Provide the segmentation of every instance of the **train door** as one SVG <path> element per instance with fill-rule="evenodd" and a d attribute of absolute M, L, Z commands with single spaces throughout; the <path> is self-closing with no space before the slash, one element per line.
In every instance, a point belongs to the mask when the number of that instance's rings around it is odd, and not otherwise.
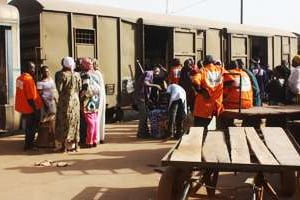
<path fill-rule="evenodd" d="M 7 78 L 6 59 L 6 43 L 5 30 L 6 30 L 4 26 L 0 26 L 0 105 L 4 105 L 6 104 L 8 100 L 7 95 L 8 97 L 7 90 L 7 86 L 8 86 L 7 82 Z"/>
<path fill-rule="evenodd" d="M 118 85 L 118 106 L 127 106 L 132 104 L 132 97 L 134 90 L 133 84 L 134 78 L 137 54 L 137 47 L 136 43 L 137 39 L 137 24 L 125 20 L 121 20 L 119 25 L 120 33 L 120 54 L 121 58 L 120 59 L 120 65 L 118 73 L 118 80 L 119 78 Z"/>
<path fill-rule="evenodd" d="M 203 50 L 203 46 L 198 48 L 197 47 L 196 42 L 198 38 L 199 45 L 201 41 L 203 45 L 203 39 L 202 41 L 201 39 L 201 35 L 199 35 L 197 39 L 197 31 L 196 30 L 181 28 L 173 28 L 172 33 L 173 42 L 171 50 L 172 56 L 180 59 L 181 63 L 183 63 L 186 59 L 191 58 L 194 60 L 200 59 L 197 57 L 197 53 L 199 53 L 199 58 L 203 52 L 200 52 Z"/>
<path fill-rule="evenodd" d="M 244 62 L 246 66 L 249 65 L 250 48 L 249 45 L 249 39 L 247 35 L 237 34 L 231 34 L 230 37 L 230 60 L 233 60 L 240 59 Z"/>
<path fill-rule="evenodd" d="M 269 64 L 268 59 L 268 38 L 266 37 L 251 36 L 250 38 L 251 48 L 251 53 L 250 51 L 251 58 L 259 58 L 262 66 L 266 66 Z"/>
<path fill-rule="evenodd" d="M 169 29 L 171 29 L 167 27 L 155 26 L 148 26 L 146 25 L 144 29 L 144 54 L 145 58 L 144 63 L 145 67 L 149 68 L 153 66 L 158 65 L 166 66 L 169 60 L 168 53 L 169 52 L 168 45 L 170 41 L 168 37 L 169 35 Z"/>
<path fill-rule="evenodd" d="M 3 129 L 9 129 L 13 127 L 13 107 L 11 106 L 13 98 L 14 98 L 14 84 L 13 71 L 8 69 L 12 69 L 12 55 L 13 57 L 12 50 L 12 34 L 11 27 L 7 26 L 0 26 L 0 130 Z"/>

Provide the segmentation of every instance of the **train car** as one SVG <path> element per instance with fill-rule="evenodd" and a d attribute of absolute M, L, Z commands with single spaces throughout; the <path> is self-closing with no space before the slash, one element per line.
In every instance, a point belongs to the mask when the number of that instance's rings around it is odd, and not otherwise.
<path fill-rule="evenodd" d="M 23 61 L 32 60 L 39 64 L 43 63 L 49 66 L 53 74 L 61 68 L 60 63 L 61 58 L 67 55 L 77 58 L 87 56 L 99 59 L 100 67 L 104 75 L 107 95 L 108 108 L 120 107 L 132 103 L 130 95 L 133 91 L 132 82 L 139 71 L 136 65 L 137 58 L 145 68 L 158 64 L 168 67 L 172 58 L 177 57 L 182 61 L 189 57 L 195 60 L 203 59 L 204 55 L 210 54 L 227 64 L 230 60 L 240 58 L 248 65 L 252 57 L 260 57 L 262 64 L 272 66 L 279 65 L 282 59 L 291 60 L 292 56 L 297 53 L 297 37 L 292 33 L 270 28 L 256 27 L 205 20 L 199 18 L 175 16 L 120 9 L 65 0 L 13 0 L 9 3 L 19 8 L 21 23 L 21 56 Z"/>
<path fill-rule="evenodd" d="M 14 111 L 15 80 L 20 73 L 20 45 L 19 34 L 19 15 L 18 10 L 13 6 L 2 3 L 0 3 L 0 130 L 3 131 L 18 129 L 20 115 Z"/>

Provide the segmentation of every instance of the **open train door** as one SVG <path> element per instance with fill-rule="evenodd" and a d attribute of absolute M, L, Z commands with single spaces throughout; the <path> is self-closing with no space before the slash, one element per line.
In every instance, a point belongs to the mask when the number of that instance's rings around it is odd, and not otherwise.
<path fill-rule="evenodd" d="M 231 33 L 233 34 L 229 34 L 230 56 L 230 60 L 233 60 L 240 59 L 244 62 L 246 66 L 249 66 L 250 48 L 248 35 L 240 34 L 235 34 Z"/>
<path fill-rule="evenodd" d="M 196 43 L 197 39 L 197 31 L 195 30 L 183 28 L 173 28 L 173 30 L 171 30 L 171 36 L 173 39 L 173 43 L 171 44 L 170 53 L 170 59 L 168 60 L 172 60 L 172 58 L 176 58 L 180 59 L 181 63 L 183 64 L 186 59 L 191 58 L 195 60 L 199 59 L 196 51 L 197 47 Z M 202 57 L 202 54 L 203 53 L 199 54 L 199 58 L 201 54 Z"/>

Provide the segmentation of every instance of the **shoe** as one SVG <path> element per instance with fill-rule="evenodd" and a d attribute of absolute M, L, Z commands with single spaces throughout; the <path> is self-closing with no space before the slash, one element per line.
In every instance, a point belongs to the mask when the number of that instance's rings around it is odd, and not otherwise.
<path fill-rule="evenodd" d="M 93 143 L 92 146 L 93 147 L 97 147 L 97 143 Z"/>
<path fill-rule="evenodd" d="M 100 144 L 104 144 L 105 143 L 104 140 L 100 140 Z"/>

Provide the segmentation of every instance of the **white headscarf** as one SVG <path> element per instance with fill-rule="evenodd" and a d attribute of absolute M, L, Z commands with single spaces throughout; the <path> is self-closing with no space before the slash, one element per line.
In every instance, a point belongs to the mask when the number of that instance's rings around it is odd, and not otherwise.
<path fill-rule="evenodd" d="M 73 71 L 75 67 L 75 63 L 73 58 L 71 57 L 64 57 L 63 62 L 63 66 L 70 69 L 72 71 Z"/>

